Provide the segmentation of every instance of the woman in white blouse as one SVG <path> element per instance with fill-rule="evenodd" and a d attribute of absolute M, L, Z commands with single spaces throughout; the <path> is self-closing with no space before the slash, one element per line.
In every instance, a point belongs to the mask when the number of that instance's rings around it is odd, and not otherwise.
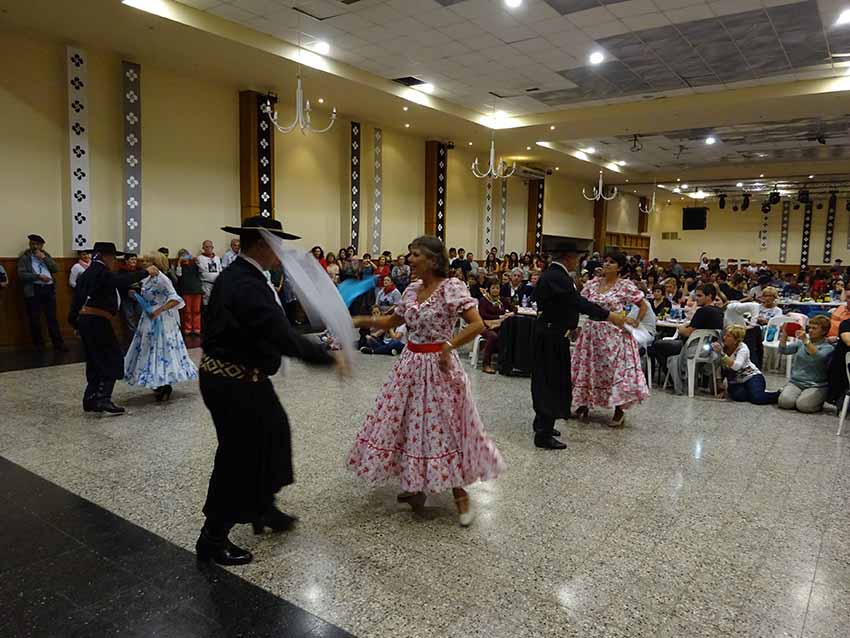
<path fill-rule="evenodd" d="M 729 326 L 724 332 L 722 346 L 718 341 L 711 345 L 717 354 L 727 379 L 727 393 L 730 399 L 739 402 L 748 402 L 758 405 L 776 404 L 780 393 L 778 391 L 770 392 L 766 391 L 766 380 L 758 367 L 751 362 L 749 348 L 742 342 L 747 330 L 742 326 Z"/>

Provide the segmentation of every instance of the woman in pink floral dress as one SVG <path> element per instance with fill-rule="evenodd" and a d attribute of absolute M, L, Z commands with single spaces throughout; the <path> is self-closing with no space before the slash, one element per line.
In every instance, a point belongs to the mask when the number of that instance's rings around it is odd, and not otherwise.
<path fill-rule="evenodd" d="M 422 508 L 428 495 L 452 488 L 462 527 L 469 525 L 474 516 L 464 487 L 477 481 L 496 478 L 504 469 L 504 463 L 492 440 L 487 436 L 472 397 L 468 379 L 454 350 L 473 339 L 485 329 L 475 302 L 463 281 L 447 277 L 449 264 L 443 243 L 435 237 L 422 236 L 411 244 L 410 264 L 416 280 L 407 288 L 393 315 L 378 317 L 355 317 L 354 324 L 358 327 L 389 329 L 406 323 L 408 331 L 408 344 L 390 374 L 356 438 L 347 465 L 359 476 L 374 484 L 399 477 L 403 492 L 397 499 L 417 509 Z M 452 338 L 453 328 L 461 316 L 467 324 L 463 331 Z"/>
<path fill-rule="evenodd" d="M 625 410 L 649 397 L 649 391 L 640 364 L 639 346 L 631 333 L 606 322 L 585 322 L 576 341 L 572 362 L 573 404 L 579 406 L 575 415 L 583 419 L 587 417 L 590 407 L 615 407 L 611 427 L 621 427 L 625 421 Z M 605 257 L 601 276 L 591 280 L 581 290 L 582 296 L 614 313 L 623 312 L 626 305 L 639 305 L 638 317 L 625 320 L 627 324 L 637 328 L 649 308 L 643 294 L 630 280 L 619 277 L 625 267 L 627 258 L 622 254 L 617 253 Z"/>

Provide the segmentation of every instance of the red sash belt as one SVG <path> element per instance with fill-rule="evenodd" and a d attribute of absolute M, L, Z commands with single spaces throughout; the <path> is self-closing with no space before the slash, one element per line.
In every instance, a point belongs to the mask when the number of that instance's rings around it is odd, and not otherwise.
<path fill-rule="evenodd" d="M 442 351 L 444 343 L 434 343 L 420 344 L 408 342 L 407 349 L 415 353 L 438 353 Z"/>

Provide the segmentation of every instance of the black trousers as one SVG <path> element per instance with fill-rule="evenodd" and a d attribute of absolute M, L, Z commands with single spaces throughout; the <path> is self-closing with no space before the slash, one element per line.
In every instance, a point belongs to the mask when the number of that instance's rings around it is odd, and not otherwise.
<path fill-rule="evenodd" d="M 667 361 L 668 357 L 676 355 L 680 353 L 685 343 L 682 339 L 670 340 L 665 340 L 657 339 L 648 349 L 648 354 L 655 362 L 655 369 L 662 373 L 658 376 L 663 379 L 667 369 Z"/>
<path fill-rule="evenodd" d="M 50 337 L 54 346 L 62 346 L 63 340 L 56 315 L 56 300 L 55 285 L 43 285 L 33 284 L 34 296 L 24 300 L 28 317 L 33 344 L 39 348 L 44 346 L 44 339 L 41 328 L 41 314 L 45 316 Z"/>
<path fill-rule="evenodd" d="M 535 413 L 534 426 L 535 440 L 541 440 L 552 436 L 556 419 L 568 419 L 571 412 L 571 398 L 572 392 L 570 350 L 569 340 L 564 335 L 564 329 L 548 328 L 538 325 L 534 340 L 534 355 L 531 382 L 533 406 Z"/>
<path fill-rule="evenodd" d="M 88 384 L 84 396 L 84 403 L 88 402 L 111 399 L 112 391 L 116 381 L 124 377 L 124 357 L 120 346 L 117 340 L 110 321 L 102 317 L 89 315 L 81 315 L 78 320 L 78 330 L 83 345 L 86 362 L 86 376 Z"/>
<path fill-rule="evenodd" d="M 273 504 L 275 495 L 280 489 L 294 481 L 291 453 L 291 437 L 288 419 L 270 381 L 255 383 L 218 376 L 200 371 L 200 388 L 203 400 L 210 412 L 215 426 L 218 444 L 203 511 L 210 523 L 226 529 L 236 523 L 254 522 Z"/>

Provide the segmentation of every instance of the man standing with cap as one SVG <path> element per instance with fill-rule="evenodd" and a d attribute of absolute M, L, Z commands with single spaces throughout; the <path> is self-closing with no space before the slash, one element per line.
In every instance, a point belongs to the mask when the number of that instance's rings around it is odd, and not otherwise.
<path fill-rule="evenodd" d="M 570 417 L 572 393 L 570 351 L 568 332 L 576 328 L 580 314 L 588 315 L 591 320 L 607 320 L 622 328 L 624 324 L 624 318 L 586 300 L 578 293 L 570 273 L 577 267 L 579 252 L 575 244 L 567 241 L 559 241 L 547 251 L 553 255 L 552 265 L 542 274 L 531 298 L 537 303 L 540 316 L 537 323 L 534 347 L 534 359 L 532 371 L 532 395 L 535 417 L 533 426 L 535 447 L 558 450 L 567 448 L 565 444 L 556 438 L 561 434 L 554 427 L 556 419 L 566 419 Z"/>
<path fill-rule="evenodd" d="M 68 349 L 64 342 L 56 316 L 56 295 L 54 275 L 58 270 L 58 266 L 48 252 L 43 250 L 45 239 L 36 233 L 28 235 L 29 247 L 19 258 L 17 264 L 17 276 L 22 283 L 32 340 L 35 347 L 39 351 L 44 349 L 44 340 L 41 327 L 41 313 L 45 315 L 49 334 L 55 350 L 66 353 Z"/>
<path fill-rule="evenodd" d="M 286 317 L 277 294 L 264 273 L 280 262 L 259 231 L 263 227 L 278 237 L 291 240 L 299 237 L 284 232 L 279 221 L 259 216 L 244 219 L 241 227 L 223 227 L 223 231 L 240 235 L 241 250 L 234 262 L 217 277 L 210 294 L 203 336 L 203 357 L 199 366 L 201 394 L 214 422 L 218 445 L 204 509 L 206 520 L 196 544 L 197 559 L 227 565 L 248 564 L 253 554 L 229 541 L 228 534 L 236 523 L 252 523 L 256 535 L 269 528 L 275 531 L 289 530 L 297 519 L 282 512 L 275 506 L 275 493 L 293 482 L 289 421 L 270 379 L 279 369 L 282 356 L 297 357 L 310 364 L 329 366 L 335 363 L 343 371 L 345 364 L 331 356 L 320 343 L 310 341 L 294 332 Z"/>
<path fill-rule="evenodd" d="M 149 276 L 155 276 L 160 272 L 153 266 L 143 270 L 119 273 L 111 271 L 116 257 L 121 255 L 111 242 L 97 242 L 94 246 L 92 263 L 78 279 L 68 321 L 80 334 L 85 352 L 87 385 L 83 398 L 83 407 L 85 411 L 107 416 L 117 416 L 125 413 L 125 409 L 117 406 L 112 401 L 112 392 L 116 381 L 124 377 L 124 357 L 113 330 L 111 320 L 118 312 L 121 302 L 121 292 Z"/>

